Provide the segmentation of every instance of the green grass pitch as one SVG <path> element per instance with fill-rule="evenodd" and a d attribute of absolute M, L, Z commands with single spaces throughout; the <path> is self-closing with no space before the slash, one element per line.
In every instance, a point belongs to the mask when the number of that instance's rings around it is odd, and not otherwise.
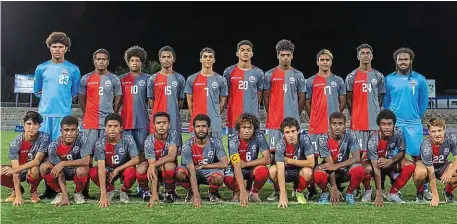
<path fill-rule="evenodd" d="M 377 208 L 368 203 L 358 202 L 350 207 L 343 202 L 340 206 L 320 205 L 314 202 L 304 205 L 298 205 L 290 196 L 291 184 L 287 185 L 290 205 L 287 209 L 279 209 L 276 202 L 250 203 L 247 208 L 240 208 L 238 204 L 225 202 L 214 204 L 204 201 L 201 209 L 193 209 L 191 204 L 185 203 L 165 204 L 152 208 L 147 208 L 146 203 L 131 194 L 131 204 L 121 204 L 116 197 L 109 208 L 101 209 L 97 207 L 98 200 L 89 200 L 87 204 L 77 205 L 71 199 L 69 207 L 56 208 L 51 205 L 49 200 L 44 200 L 36 204 L 29 203 L 28 184 L 22 183 L 26 190 L 24 197 L 26 204 L 21 207 L 14 207 L 9 203 L 2 202 L 9 194 L 11 190 L 1 187 L 1 223 L 60 223 L 65 222 L 78 223 L 196 223 L 318 223 L 332 222 L 337 223 L 413 223 L 457 223 L 457 205 L 441 203 L 439 207 L 433 208 L 426 204 L 417 204 L 413 203 L 401 204 L 386 203 L 384 208 Z M 9 164 L 7 156 L 9 142 L 19 133 L 9 132 L 1 132 L 1 164 Z M 411 179 L 402 191 L 405 201 L 412 202 L 415 198 L 415 188 Z M 273 189 L 271 184 L 267 184 L 259 193 L 264 202 Z M 99 191 L 95 185 L 91 183 L 90 195 L 99 198 Z M 231 192 L 224 186 L 221 190 L 221 195 L 226 199 L 231 198 Z M 73 182 L 68 182 L 69 192 L 73 192 L 74 186 Z M 179 194 L 184 197 L 185 193 L 182 188 L 178 187 Z M 208 188 L 202 186 L 201 190 L 204 196 Z M 444 185 L 439 184 L 438 188 L 441 194 Z M 40 193 L 44 188 L 43 181 L 39 189 Z M 226 137 L 223 143 L 226 147 Z M 132 189 L 136 190 L 136 183 Z M 184 141 L 190 136 L 186 135 Z"/>

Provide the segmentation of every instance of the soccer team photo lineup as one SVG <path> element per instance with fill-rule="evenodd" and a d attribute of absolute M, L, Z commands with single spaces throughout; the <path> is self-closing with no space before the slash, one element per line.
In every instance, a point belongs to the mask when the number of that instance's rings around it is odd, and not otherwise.
<path fill-rule="evenodd" d="M 457 186 L 457 140 L 455 135 L 447 132 L 444 118 L 435 117 L 426 121 L 429 134 L 424 137 L 422 119 L 428 107 L 428 86 L 424 76 L 413 70 L 414 52 L 411 48 L 398 48 L 392 55 L 396 70 L 386 75 L 373 68 L 371 64 L 375 50 L 368 44 L 353 47 L 360 65 L 344 77 L 331 73 L 333 54 L 325 48 L 316 53 L 315 60 L 318 70 L 313 76 L 306 76 L 292 66 L 295 47 L 291 40 L 279 39 L 275 47 L 278 64 L 268 71 L 250 64 L 256 47 L 248 40 L 243 40 L 233 46 L 238 62 L 219 74 L 212 69 L 217 53 L 208 46 L 198 52 L 202 69 L 186 78 L 172 68 L 178 53 L 170 46 L 164 46 L 156 53 L 148 55 L 141 46 L 133 46 L 125 50 L 124 59 L 130 71 L 118 76 L 109 71 L 110 53 L 105 49 L 97 49 L 92 56 L 95 69 L 82 76 L 78 67 L 64 58 L 71 47 L 71 39 L 64 32 L 52 32 L 45 42 L 50 51 L 51 59 L 37 66 L 34 75 L 34 93 L 39 99 L 38 109 L 24 113 L 22 123 L 25 130 L 10 142 L 8 152 L 9 163 L 1 166 L 1 186 L 11 189 L 9 196 L 2 197 L 4 203 L 21 206 L 27 203 L 48 203 L 60 206 L 87 203 L 88 199 L 98 201 L 94 207 L 109 207 L 114 200 L 130 204 L 130 197 L 140 197 L 149 208 L 164 203 L 183 202 L 198 208 L 205 205 L 202 201 L 217 203 L 231 202 L 243 207 L 260 202 L 275 202 L 278 208 L 288 208 L 291 193 L 295 204 L 356 204 L 362 202 L 381 207 L 392 205 L 383 202 L 405 203 L 401 189 L 411 180 L 416 188 L 415 202 L 437 206 L 444 203 L 455 203 L 453 192 Z M 156 74 L 147 74 L 142 71 L 149 56 L 158 57 L 161 67 Z M 186 102 L 188 109 L 190 135 L 185 133 L 180 112 Z M 77 99 L 83 113 L 82 122 L 72 113 L 72 101 Z M 260 104 L 266 110 L 265 134 L 260 121 Z M 233 192 L 231 198 L 222 198 L 219 193 L 222 186 Z M 265 188 L 274 188 L 273 193 L 265 198 L 258 194 Z M 306 130 L 302 128 L 304 116 L 309 116 Z M 201 191 L 199 185 L 208 185 L 208 191 Z M 44 192 L 38 192 L 39 184 L 44 185 Z M 292 192 L 286 190 L 286 184 L 292 185 Z M 25 191 L 30 191 L 30 198 L 24 198 Z M 69 183 L 74 184 L 74 192 L 70 192 Z M 177 193 L 180 187 L 185 193 Z M 384 187 L 387 180 L 390 187 Z"/>

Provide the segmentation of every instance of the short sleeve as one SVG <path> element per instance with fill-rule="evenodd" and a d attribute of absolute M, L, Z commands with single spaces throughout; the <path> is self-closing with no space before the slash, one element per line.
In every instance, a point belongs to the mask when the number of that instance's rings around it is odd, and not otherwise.
<path fill-rule="evenodd" d="M 58 144 L 57 142 L 52 142 L 48 147 L 48 154 L 50 162 L 54 165 L 59 163 L 61 160 L 57 154 L 57 150 Z"/>
<path fill-rule="evenodd" d="M 105 160 L 105 152 L 104 154 L 105 148 L 105 138 L 101 138 L 96 142 L 95 147 L 94 160 L 98 161 L 99 160 Z"/>
<path fill-rule="evenodd" d="M 149 79 L 148 77 L 147 84 L 147 97 L 153 99 L 154 99 L 154 80 L 156 75 L 152 75 Z"/>
<path fill-rule="evenodd" d="M 220 88 L 220 96 L 228 96 L 228 88 L 226 79 L 221 76 L 220 77 L 219 81 L 220 85 L 219 84 Z"/>
<path fill-rule="evenodd" d="M 89 143 L 88 140 L 87 134 L 86 134 L 83 132 L 79 132 L 80 150 L 80 154 L 81 158 L 85 157 L 85 156 L 93 154 Z"/>
<path fill-rule="evenodd" d="M 298 81 L 298 92 L 303 93 L 305 93 L 307 88 L 306 87 L 306 81 L 304 77 L 303 73 L 299 72 L 298 74 L 297 72 L 297 78 L 296 78 Z"/>
<path fill-rule="evenodd" d="M 270 71 L 266 73 L 265 76 L 263 86 L 263 90 L 269 90 L 267 91 L 271 90 L 271 84 L 272 72 Z"/>
<path fill-rule="evenodd" d="M 8 156 L 10 160 L 18 160 L 19 158 L 19 148 L 20 150 L 23 134 L 22 134 L 18 136 L 10 143 L 9 148 Z"/>
<path fill-rule="evenodd" d="M 240 152 L 238 151 L 240 143 L 239 138 L 237 134 L 231 134 L 229 137 L 229 155 L 231 156 L 238 153 Z"/>
<path fill-rule="evenodd" d="M 86 86 L 89 74 L 88 74 L 86 75 L 85 75 L 80 79 L 80 83 L 79 90 L 78 89 L 79 94 L 84 95 L 88 94 L 87 93 L 87 86 Z"/>
<path fill-rule="evenodd" d="M 353 90 L 353 86 L 355 74 L 354 73 L 356 72 L 350 72 L 352 73 L 348 74 L 345 81 L 346 89 L 348 92 L 352 92 Z"/>
<path fill-rule="evenodd" d="M 194 76 L 190 76 L 187 80 L 186 82 L 185 91 L 186 94 L 193 94 L 193 90 Z"/>
<path fill-rule="evenodd" d="M 154 134 L 150 134 L 146 139 L 144 143 L 145 158 L 148 159 L 156 159 L 155 157 L 154 140 Z"/>
<path fill-rule="evenodd" d="M 182 154 L 181 163 L 184 165 L 192 164 L 193 163 L 192 156 L 192 138 L 191 138 L 186 141 L 186 142 L 183 146 L 182 150 Z"/>
<path fill-rule="evenodd" d="M 124 133 L 125 138 L 128 148 L 130 158 L 132 158 L 138 155 L 139 154 L 137 146 L 134 140 L 132 135 L 125 135 Z"/>
<path fill-rule="evenodd" d="M 48 151 L 48 147 L 50 143 L 50 135 L 46 133 L 42 132 L 38 132 L 40 133 L 39 135 L 38 142 L 35 144 L 39 144 L 36 146 L 38 147 L 37 152 L 47 153 Z"/>
<path fill-rule="evenodd" d="M 378 94 L 385 94 L 386 92 L 386 88 L 384 75 L 382 73 L 378 72 L 376 72 L 376 73 L 378 80 Z"/>
<path fill-rule="evenodd" d="M 263 152 L 268 150 L 268 152 L 270 148 L 266 139 L 264 135 L 262 134 L 264 133 L 256 133 L 256 137 L 258 142 L 259 152 L 262 153 L 263 153 Z"/>
<path fill-rule="evenodd" d="M 360 151 L 360 144 L 358 144 L 357 137 L 355 133 L 355 132 L 347 130 L 350 134 L 349 135 L 349 142 L 348 146 L 350 150 L 351 153 L 358 151 Z"/>
<path fill-rule="evenodd" d="M 114 75 L 113 74 L 114 80 L 114 96 L 118 96 L 122 95 L 122 89 L 120 80 L 118 76 Z"/>
<path fill-rule="evenodd" d="M 426 138 L 421 144 L 420 149 L 421 159 L 425 166 L 432 166 L 433 164 L 433 153 L 432 146 L 431 146 L 429 138 Z"/>
<path fill-rule="evenodd" d="M 346 87 L 344 81 L 341 77 L 337 77 L 338 87 L 338 92 L 339 96 L 345 95 L 346 93 Z"/>
<path fill-rule="evenodd" d="M 312 77 L 307 80 L 306 81 L 306 99 L 309 100 L 312 98 L 312 87 L 314 79 L 314 76 Z"/>
<path fill-rule="evenodd" d="M 284 139 L 282 139 L 277 143 L 276 147 L 275 156 L 275 161 L 278 162 L 284 162 L 284 157 L 286 145 Z"/>
<path fill-rule="evenodd" d="M 455 135 L 453 134 L 449 134 L 448 137 L 448 139 L 450 143 L 450 150 L 454 157 L 456 157 L 457 155 L 457 139 Z"/>
<path fill-rule="evenodd" d="M 303 155 L 304 153 L 305 157 L 307 157 L 311 155 L 314 155 L 314 149 L 311 144 L 311 141 L 308 135 L 300 135 L 302 140 L 301 143 L 301 147 L 303 151 Z"/>
<path fill-rule="evenodd" d="M 178 94 L 179 99 L 184 99 L 185 97 L 184 88 L 185 90 L 186 83 L 184 77 L 181 75 L 179 75 L 178 78 L 179 87 Z"/>
<path fill-rule="evenodd" d="M 399 128 L 395 128 L 394 133 L 395 131 L 396 139 L 396 146 L 399 152 L 403 151 L 404 153 L 406 150 L 406 144 L 405 139 L 404 139 L 402 130 Z"/>
<path fill-rule="evenodd" d="M 262 70 L 258 68 L 256 68 L 258 76 L 258 80 L 257 89 L 258 91 L 262 91 L 264 86 L 265 78 L 265 76 Z"/>
<path fill-rule="evenodd" d="M 330 154 L 328 147 L 328 136 L 327 138 L 326 134 L 323 134 L 318 137 L 318 147 L 319 153 L 321 158 L 325 158 L 331 155 Z"/>
<path fill-rule="evenodd" d="M 213 144 L 213 146 L 216 152 L 216 157 L 217 157 L 219 161 L 223 160 L 221 159 L 227 156 L 224 148 L 222 143 L 219 139 L 215 138 L 214 138 L 212 142 Z"/>
<path fill-rule="evenodd" d="M 230 79 L 232 68 L 235 66 L 230 66 L 226 68 L 223 73 L 223 76 L 226 80 L 227 84 L 227 88 L 231 89 L 230 88 Z"/>
<path fill-rule="evenodd" d="M 368 140 L 368 144 L 367 148 L 368 158 L 370 160 L 377 160 L 378 158 L 377 150 L 378 146 L 378 136 L 377 134 L 375 135 L 370 135 L 369 139 Z"/>

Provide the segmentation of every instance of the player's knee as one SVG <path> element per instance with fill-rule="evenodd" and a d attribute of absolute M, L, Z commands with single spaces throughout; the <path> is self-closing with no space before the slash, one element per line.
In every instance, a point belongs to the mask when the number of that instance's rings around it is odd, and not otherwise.
<path fill-rule="evenodd" d="M 165 163 L 164 166 L 164 170 L 169 171 L 174 171 L 176 168 L 176 164 L 173 162 L 167 162 L 169 163 Z"/>
<path fill-rule="evenodd" d="M 123 173 L 124 178 L 134 179 L 136 176 L 136 171 L 135 167 L 129 167 L 125 169 Z"/>
<path fill-rule="evenodd" d="M 95 182 L 98 181 L 98 167 L 96 166 L 94 167 L 92 167 L 89 171 L 89 175 L 91 180 Z"/>
<path fill-rule="evenodd" d="M 309 181 L 309 180 L 313 179 L 313 174 L 312 169 L 305 167 L 306 168 L 302 168 L 299 173 L 299 175 L 305 178 L 305 180 Z"/>
<path fill-rule="evenodd" d="M 371 174 L 373 171 L 373 169 L 371 165 L 369 164 L 365 164 L 364 167 L 365 174 Z"/>
<path fill-rule="evenodd" d="M 53 165 L 49 162 L 46 162 L 42 163 L 39 167 L 39 169 L 40 173 L 44 175 L 50 172 L 53 167 Z"/>
<path fill-rule="evenodd" d="M 79 166 L 81 167 L 77 167 L 76 170 L 76 175 L 80 178 L 84 177 L 89 175 L 89 168 L 86 166 Z"/>
<path fill-rule="evenodd" d="M 424 167 L 416 167 L 414 173 L 414 179 L 417 180 L 425 180 L 427 178 L 428 174 L 428 172 L 426 168 Z"/>
<path fill-rule="evenodd" d="M 141 163 L 137 166 L 136 171 L 139 174 L 144 174 L 146 173 L 148 168 L 148 163 L 146 162 L 142 162 L 144 163 Z"/>
<path fill-rule="evenodd" d="M 364 176 L 365 172 L 365 169 L 361 166 L 356 166 L 352 167 L 349 171 L 349 172 L 351 175 L 360 176 L 360 177 Z"/>
<path fill-rule="evenodd" d="M 188 176 L 187 175 L 183 170 L 179 169 L 177 169 L 175 173 L 175 180 L 179 182 L 183 182 L 187 181 Z"/>
<path fill-rule="evenodd" d="M 223 184 L 223 179 L 224 179 L 222 175 L 212 175 L 211 179 L 211 183 L 214 185 L 218 186 L 222 186 Z"/>
<path fill-rule="evenodd" d="M 276 165 L 272 165 L 269 170 L 269 175 L 270 179 L 275 180 L 277 177 L 277 167 Z"/>
<path fill-rule="evenodd" d="M 326 183 L 327 182 L 328 174 L 325 172 L 319 170 L 315 170 L 313 174 L 314 180 L 315 183 L 319 185 L 319 183 L 324 183 L 324 182 Z"/>
<path fill-rule="evenodd" d="M 36 166 L 32 167 L 29 171 L 29 175 L 35 179 L 39 178 L 40 176 L 40 171 L 39 166 Z"/>

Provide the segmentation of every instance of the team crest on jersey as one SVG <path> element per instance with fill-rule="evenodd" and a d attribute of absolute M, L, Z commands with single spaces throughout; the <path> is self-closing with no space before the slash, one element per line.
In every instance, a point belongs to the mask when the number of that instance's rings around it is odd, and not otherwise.
<path fill-rule="evenodd" d="M 166 142 L 165 147 L 166 148 L 170 147 L 169 146 L 169 142 Z"/>
<path fill-rule="evenodd" d="M 340 148 L 344 149 L 347 148 L 347 142 L 344 142 L 342 143 Z"/>
<path fill-rule="evenodd" d="M 141 80 L 138 82 L 139 86 L 144 86 L 146 84 L 145 81 L 146 80 Z"/>
<path fill-rule="evenodd" d="M 211 86 L 212 84 L 212 88 L 214 88 L 214 89 L 218 88 L 218 83 L 216 82 L 212 82 Z"/>
<path fill-rule="evenodd" d="M 111 83 L 112 84 L 110 80 L 106 80 L 108 81 L 105 81 L 105 86 L 109 87 L 110 85 L 111 87 Z"/>
<path fill-rule="evenodd" d="M 290 77 L 289 80 L 290 84 L 294 84 L 295 82 L 295 78 L 294 77 Z"/>
<path fill-rule="evenodd" d="M 125 153 L 125 149 L 124 148 L 120 148 L 119 150 L 119 154 L 123 155 Z"/>
<path fill-rule="evenodd" d="M 372 79 L 371 81 L 372 85 L 376 85 L 377 83 L 377 79 Z"/>
<path fill-rule="evenodd" d="M 213 151 L 209 151 L 208 153 L 208 157 L 212 157 L 213 155 Z"/>
<path fill-rule="evenodd" d="M 412 84 L 410 85 L 414 87 L 417 83 L 416 80 L 412 79 L 411 78 L 410 84 Z"/>
<path fill-rule="evenodd" d="M 445 148 L 444 150 L 444 154 L 448 154 L 450 151 L 450 149 L 449 148 Z"/>
<path fill-rule="evenodd" d="M 336 86 L 337 88 L 337 83 L 334 81 L 332 81 L 331 84 L 331 86 L 335 88 Z"/>
<path fill-rule="evenodd" d="M 391 143 L 390 146 L 390 148 L 394 148 L 395 147 L 395 143 Z"/>
<path fill-rule="evenodd" d="M 178 85 L 176 81 L 172 81 L 172 85 L 173 87 L 177 87 L 177 85 Z"/>
<path fill-rule="evenodd" d="M 80 146 L 75 146 L 73 149 L 74 152 L 77 153 L 78 153 L 80 148 L 78 147 Z"/>
<path fill-rule="evenodd" d="M 249 76 L 249 82 L 255 82 L 255 80 L 256 80 L 254 76 Z"/>
<path fill-rule="evenodd" d="M 255 151 L 256 149 L 256 145 L 253 145 L 251 148 L 251 150 Z"/>
<path fill-rule="evenodd" d="M 68 75 L 68 70 L 66 69 L 62 69 L 61 74 L 65 76 L 66 75 Z"/>

